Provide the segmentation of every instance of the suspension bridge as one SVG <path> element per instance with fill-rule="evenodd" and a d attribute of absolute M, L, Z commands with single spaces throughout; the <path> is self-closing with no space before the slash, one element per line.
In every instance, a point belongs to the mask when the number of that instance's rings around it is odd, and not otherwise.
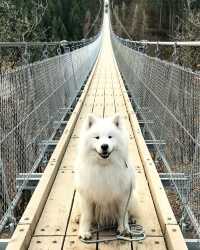
<path fill-rule="evenodd" d="M 8 224 L 12 226 L 16 223 L 15 208 L 19 203 L 20 198 L 27 190 L 33 192 L 32 186 L 36 186 L 31 198 L 15 229 L 13 234 L 7 245 L 7 250 L 26 249 L 100 249 L 108 249 L 183 250 L 188 249 L 181 230 L 173 212 L 160 177 L 156 164 L 162 160 L 166 165 L 168 171 L 167 180 L 172 182 L 179 197 L 184 203 L 182 220 L 190 219 L 197 236 L 199 232 L 199 208 L 200 200 L 197 193 L 200 187 L 199 176 L 199 115 L 199 90 L 200 76 L 182 67 L 153 58 L 133 49 L 131 43 L 119 38 L 110 30 L 109 17 L 105 14 L 102 31 L 96 38 L 72 51 L 65 51 L 57 56 L 24 66 L 20 70 L 4 74 L 0 80 L 2 91 L 0 95 L 1 123 L 1 186 L 2 200 L 6 201 L 2 210 L 4 214 L 1 221 L 2 227 Z M 143 226 L 146 236 L 144 240 L 131 242 L 127 241 L 98 242 L 102 239 L 110 240 L 116 234 L 112 230 L 104 232 L 96 231 L 93 236 L 96 243 L 89 245 L 82 243 L 78 237 L 78 225 L 75 221 L 78 212 L 76 191 L 74 187 L 73 179 L 77 166 L 74 166 L 81 125 L 89 112 L 101 117 L 111 116 L 117 112 L 124 118 L 129 135 L 129 151 L 136 173 L 138 200 L 139 209 L 136 215 L 136 222 Z M 20 114 L 17 122 L 8 111 Z M 189 118 L 193 119 L 193 130 L 188 122 Z M 153 147 L 153 152 L 148 150 Z"/>

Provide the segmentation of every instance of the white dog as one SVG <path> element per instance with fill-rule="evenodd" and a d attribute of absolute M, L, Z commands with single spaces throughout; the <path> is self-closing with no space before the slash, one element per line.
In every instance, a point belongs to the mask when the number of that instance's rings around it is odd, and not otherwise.
<path fill-rule="evenodd" d="M 132 212 L 133 210 L 133 195 L 132 190 L 135 186 L 134 173 L 134 169 L 130 165 L 128 161 L 128 137 L 121 118 L 118 114 L 111 118 L 100 119 L 91 114 L 87 118 L 80 135 L 80 142 L 76 166 L 78 170 L 75 177 L 76 187 L 79 197 L 79 202 L 81 217 L 80 219 L 79 234 L 81 238 L 86 239 L 91 238 L 91 224 L 94 222 L 103 225 L 113 224 L 117 223 L 118 227 L 118 232 L 121 233 L 129 231 L 128 218 L 129 216 L 133 216 Z"/>

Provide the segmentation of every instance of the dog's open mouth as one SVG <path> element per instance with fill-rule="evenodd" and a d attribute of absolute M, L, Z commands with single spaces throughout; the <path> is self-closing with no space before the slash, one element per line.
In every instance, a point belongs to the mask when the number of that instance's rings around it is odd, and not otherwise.
<path fill-rule="evenodd" d="M 105 159 L 109 157 L 110 153 L 106 152 L 102 153 L 99 153 L 100 156 Z"/>

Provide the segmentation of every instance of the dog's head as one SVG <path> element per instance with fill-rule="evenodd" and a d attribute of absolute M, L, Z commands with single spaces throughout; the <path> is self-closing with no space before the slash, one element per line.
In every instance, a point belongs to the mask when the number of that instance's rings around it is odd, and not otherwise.
<path fill-rule="evenodd" d="M 118 113 L 114 116 L 109 118 L 101 119 L 103 118 L 98 118 L 91 114 L 87 116 L 87 118 L 82 131 L 84 138 L 84 150 L 89 153 L 93 153 L 95 154 L 102 159 L 109 159 L 115 151 L 119 153 L 124 152 L 124 150 L 127 150 L 127 141 L 126 134 L 124 128 L 122 119 Z"/>

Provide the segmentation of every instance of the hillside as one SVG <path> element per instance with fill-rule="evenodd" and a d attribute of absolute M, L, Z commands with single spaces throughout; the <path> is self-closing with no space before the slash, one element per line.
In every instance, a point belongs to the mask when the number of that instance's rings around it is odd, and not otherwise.
<path fill-rule="evenodd" d="M 200 0 L 187 1 L 189 0 L 143 0 L 111 0 L 112 20 L 114 27 L 115 32 L 121 36 L 126 37 L 129 35 L 132 39 L 137 40 L 172 40 L 178 36 L 178 38 L 183 38 L 180 40 L 185 40 L 185 37 L 190 40 L 200 40 L 200 18 L 196 19 L 199 14 L 200 8 Z M 194 33 L 190 34 L 192 29 Z"/>
<path fill-rule="evenodd" d="M 0 41 L 41 41 L 72 40 L 79 40 L 86 36 L 94 35 L 98 30 L 101 22 L 101 18 L 98 19 L 94 26 L 92 25 L 99 13 L 101 0 L 79 0 L 75 1 L 71 0 L 2 0 L 0 4 L 0 21 Z"/>
<path fill-rule="evenodd" d="M 167 41 L 200 41 L 200 1 L 198 0 L 145 0 L 110 0 L 112 23 L 113 28 L 115 33 L 122 37 L 132 40 Z M 194 47 L 180 47 L 177 49 L 178 57 L 177 63 L 191 68 L 196 71 L 200 71 L 199 57 L 200 59 L 200 53 L 198 49 Z M 160 57 L 169 61 L 173 60 L 172 56 L 173 48 L 162 47 L 160 50 Z M 155 48 L 151 47 L 150 52 L 151 55 L 155 55 Z"/>

